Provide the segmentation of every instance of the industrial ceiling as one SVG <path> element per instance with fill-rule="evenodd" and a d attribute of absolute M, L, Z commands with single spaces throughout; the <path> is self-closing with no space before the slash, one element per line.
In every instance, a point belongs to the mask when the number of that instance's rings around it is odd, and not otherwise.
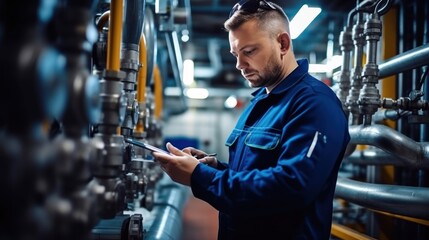
<path fill-rule="evenodd" d="M 235 59 L 230 53 L 227 33 L 223 29 L 223 23 L 228 17 L 231 7 L 238 1 L 234 0 L 188 0 L 191 11 L 189 29 L 190 39 L 187 43 L 182 43 L 182 51 L 183 59 L 193 59 L 196 71 L 195 80 L 201 80 L 213 86 L 236 86 L 242 84 L 242 80 L 239 76 L 239 72 L 235 68 Z M 343 28 L 349 12 L 355 7 L 357 1 L 325 0 L 312 0 L 308 1 L 286 0 L 275 0 L 274 2 L 282 6 L 290 20 L 304 3 L 311 7 L 319 7 L 323 10 L 310 25 L 297 39 L 293 40 L 294 49 L 295 53 L 298 58 L 307 58 L 313 63 L 319 63 L 326 59 L 328 42 L 333 43 L 333 51 L 329 53 L 339 54 L 338 38 L 340 33 Z M 212 74 L 198 71 L 199 68 L 207 68 L 207 67 L 220 70 Z"/>

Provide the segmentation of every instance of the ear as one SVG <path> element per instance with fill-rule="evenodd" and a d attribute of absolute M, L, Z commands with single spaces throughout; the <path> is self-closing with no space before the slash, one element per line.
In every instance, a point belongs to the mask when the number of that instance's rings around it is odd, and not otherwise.
<path fill-rule="evenodd" d="M 280 44 L 281 48 L 281 52 L 284 53 L 285 53 L 290 50 L 291 43 L 291 39 L 289 34 L 286 32 L 282 32 L 284 33 L 279 34 L 277 39 Z"/>

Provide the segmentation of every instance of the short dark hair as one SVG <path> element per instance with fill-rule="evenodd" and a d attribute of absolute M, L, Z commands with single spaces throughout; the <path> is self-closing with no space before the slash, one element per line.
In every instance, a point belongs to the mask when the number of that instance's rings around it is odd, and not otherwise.
<path fill-rule="evenodd" d="M 224 27 L 226 31 L 236 30 L 244 23 L 254 19 L 258 21 L 258 25 L 262 28 L 268 30 L 273 29 L 272 26 L 273 20 L 278 21 L 284 23 L 285 29 L 289 34 L 289 19 L 280 6 L 274 3 L 265 1 L 251 0 L 243 1 L 236 4 L 231 11 L 229 19 L 225 20 Z M 249 4 L 247 4 L 252 1 L 251 8 L 246 8 Z M 269 7 L 265 7 L 261 4 L 268 4 Z M 255 5 L 256 2 L 259 5 Z"/>

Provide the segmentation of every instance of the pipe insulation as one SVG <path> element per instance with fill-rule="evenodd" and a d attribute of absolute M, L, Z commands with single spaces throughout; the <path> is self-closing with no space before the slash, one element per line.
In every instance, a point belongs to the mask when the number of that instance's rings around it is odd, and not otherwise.
<path fill-rule="evenodd" d="M 125 5 L 124 7 L 125 11 L 124 18 L 122 42 L 126 44 L 131 44 L 138 45 L 140 40 L 144 18 L 145 6 L 145 0 L 125 0 Z"/>
<path fill-rule="evenodd" d="M 362 206 L 376 210 L 412 217 L 424 219 L 429 219 L 429 190 L 428 188 L 404 186 L 367 183 L 344 178 L 338 178 L 336 187 L 335 196 Z"/>

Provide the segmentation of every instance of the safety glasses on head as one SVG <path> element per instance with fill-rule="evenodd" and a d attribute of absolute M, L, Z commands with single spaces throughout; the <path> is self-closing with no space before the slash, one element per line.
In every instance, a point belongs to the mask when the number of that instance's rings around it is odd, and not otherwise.
<path fill-rule="evenodd" d="M 285 15 L 284 11 L 278 6 L 275 4 L 269 1 L 261 0 L 241 0 L 240 2 L 236 3 L 232 9 L 231 10 L 229 15 L 229 19 L 236 11 L 242 10 L 249 13 L 254 13 L 258 11 L 258 9 L 271 10 L 276 10 L 280 12 L 284 15 Z"/>

